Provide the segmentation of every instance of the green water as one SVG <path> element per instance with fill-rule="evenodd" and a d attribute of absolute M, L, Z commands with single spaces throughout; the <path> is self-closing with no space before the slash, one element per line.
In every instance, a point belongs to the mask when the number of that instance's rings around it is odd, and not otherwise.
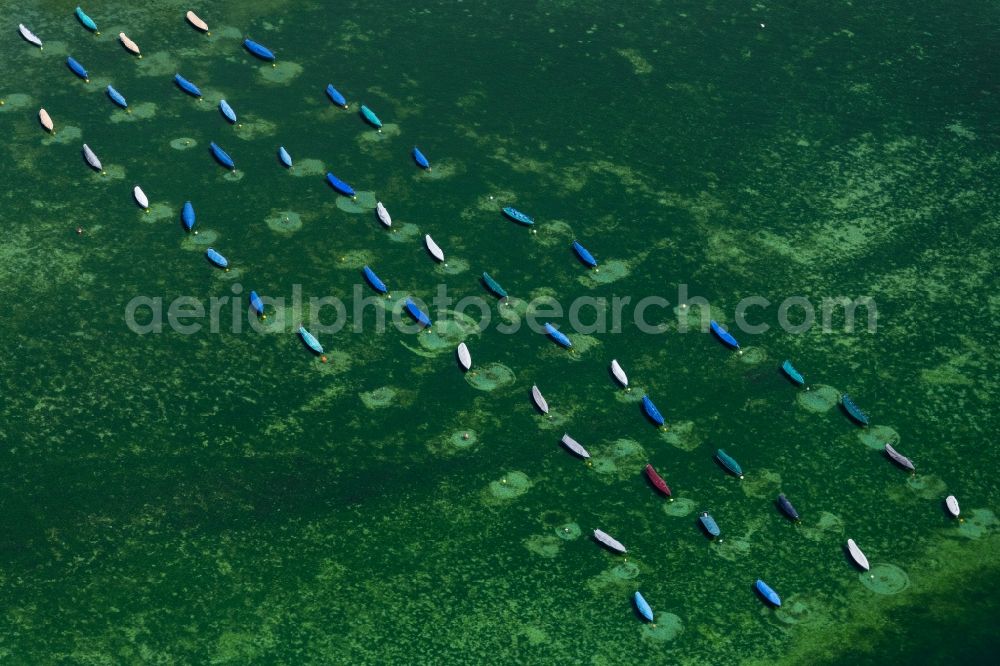
<path fill-rule="evenodd" d="M 61 2 L 9 9 L 0 81 L 5 233 L 0 249 L 2 409 L 0 421 L 0 654 L 7 663 L 707 663 L 977 663 L 996 653 L 998 612 L 997 361 L 997 140 L 994 33 L 1000 10 L 980 3 L 712 3 L 436 3 L 217 2 L 194 8 L 211 26 L 207 37 L 183 22 L 188 5 L 157 1 L 139 10 L 99 1 L 84 6 L 102 34 L 88 35 Z M 428 333 L 321 333 L 328 362 L 311 355 L 292 332 L 136 335 L 123 322 L 132 297 L 291 295 L 351 297 L 367 262 L 399 297 L 430 299 L 441 282 L 457 297 L 485 295 L 477 277 L 486 270 L 512 294 L 506 317 L 535 297 L 676 295 L 679 283 L 711 301 L 713 316 L 729 326 L 743 297 L 873 297 L 879 329 L 790 334 L 776 327 L 775 306 L 752 317 L 774 326 L 766 335 L 737 334 L 747 351 L 738 357 L 705 333 L 678 334 L 671 310 L 649 310 L 669 331 L 645 335 L 627 317 L 621 333 L 571 333 L 573 354 L 526 328 L 507 336 L 459 320 Z M 849 422 L 832 400 L 846 390 L 873 419 L 867 433 Z M 918 466 L 915 478 L 887 463 L 877 448 L 893 440 Z M 877 578 L 856 572 L 841 552 L 847 537 L 863 546 Z M 640 474 L 649 461 L 663 474 L 678 500 L 657 497 Z M 638 400 L 648 390 L 671 427 L 661 433 L 642 417 Z M 791 357 L 815 389 L 803 396 L 776 372 Z M 625 561 L 589 540 L 593 528 L 605 529 L 630 549 Z M 360 191 L 357 203 L 338 198 L 321 178 L 329 169 Z M 275 69 L 239 47 L 246 33 L 279 54 Z M 746 478 L 727 477 L 711 458 L 720 446 L 741 462 Z M 577 238 L 602 262 L 601 273 L 587 273 L 569 249 Z M 783 597 L 783 609 L 765 608 L 751 588 L 761 577 Z M 704 508 L 717 517 L 724 539 L 710 544 L 695 523 Z M 624 394 L 607 375 L 611 358 L 622 360 L 635 389 Z M 655 628 L 642 623 L 630 604 L 639 588 L 658 616 Z M 199 236 L 186 237 L 178 219 L 185 199 L 197 207 Z M 500 217 L 502 204 L 535 216 L 537 234 Z M 560 447 L 566 431 L 591 450 L 591 468 Z M 792 525 L 772 505 L 778 491 L 787 494 L 804 518 Z M 420 244 L 427 232 L 446 250 L 448 266 L 435 266 Z M 462 339 L 472 350 L 475 374 L 462 375 L 452 353 Z M 239 171 L 228 174 L 206 152 L 214 140 L 234 158 Z M 551 420 L 533 410 L 528 391 L 537 382 L 552 408 Z M 397 232 L 383 230 L 371 212 L 376 198 L 387 203 Z M 85 141 L 99 154 L 108 173 L 92 173 L 79 155 Z M 13 26 L 22 21 L 46 42 L 41 52 L 20 40 Z M 201 103 L 175 89 L 175 71 L 202 87 Z M 224 274 L 203 259 L 209 244 L 227 256 L 233 270 Z M 350 110 L 334 108 L 323 93 L 331 81 L 350 100 Z M 946 518 L 940 501 L 958 495 L 966 522 Z M 89 69 L 90 84 L 75 79 L 63 63 L 70 54 Z M 378 135 L 356 113 L 363 102 L 386 123 Z M 134 111 L 118 111 L 102 92 L 112 82 Z M 144 51 L 139 61 L 116 42 L 123 29 Z M 270 327 L 298 326 L 291 311 L 271 311 Z M 435 168 L 424 174 L 408 156 L 418 144 Z M 230 127 L 216 108 L 227 98 L 243 125 Z M 44 105 L 58 130 L 45 135 L 35 117 Z M 147 214 L 131 198 L 137 183 L 151 199 Z M 276 160 L 280 144 L 297 160 L 289 173 Z"/>

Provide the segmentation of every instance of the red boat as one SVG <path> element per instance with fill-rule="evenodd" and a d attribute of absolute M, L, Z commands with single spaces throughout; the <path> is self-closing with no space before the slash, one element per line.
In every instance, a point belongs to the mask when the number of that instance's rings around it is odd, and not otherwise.
<path fill-rule="evenodd" d="M 645 468 L 645 473 L 654 486 L 667 497 L 671 497 L 671 491 L 669 487 L 663 479 L 650 464 L 647 464 Z"/>

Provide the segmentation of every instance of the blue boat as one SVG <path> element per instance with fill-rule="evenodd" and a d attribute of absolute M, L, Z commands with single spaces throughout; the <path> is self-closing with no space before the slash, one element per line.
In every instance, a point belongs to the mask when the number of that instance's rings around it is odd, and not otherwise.
<path fill-rule="evenodd" d="M 202 93 L 198 87 L 183 77 L 179 73 L 175 75 L 175 83 L 185 92 L 195 97 L 200 98 L 202 97 Z"/>
<path fill-rule="evenodd" d="M 195 212 L 191 201 L 186 201 L 182 209 L 182 222 L 186 231 L 191 231 L 195 224 L 196 220 Z"/>
<path fill-rule="evenodd" d="M 654 622 L 654 616 L 651 608 L 639 591 L 636 591 L 634 595 L 634 602 L 637 609 L 644 619 L 645 619 L 649 622 Z"/>
<path fill-rule="evenodd" d="M 415 145 L 412 152 L 413 157 L 415 161 L 420 167 L 429 171 L 431 168 L 427 159 L 421 151 Z"/>
<path fill-rule="evenodd" d="M 413 319 L 427 328 L 432 324 L 429 316 L 425 313 L 408 297 L 405 302 L 405 306 L 408 312 Z"/>
<path fill-rule="evenodd" d="M 773 606 L 780 607 L 781 603 L 780 599 L 776 592 L 760 579 L 758 579 L 755 585 L 757 590 L 766 601 Z"/>
<path fill-rule="evenodd" d="M 714 518 L 706 511 L 699 516 L 699 520 L 702 526 L 709 535 L 713 538 L 718 537 L 721 532 Z"/>
<path fill-rule="evenodd" d="M 248 51 L 254 55 L 264 60 L 271 62 L 275 61 L 275 56 L 273 52 L 259 43 L 249 39 L 245 39 L 243 44 Z"/>
<path fill-rule="evenodd" d="M 80 6 L 77 6 L 75 10 L 75 15 L 84 27 L 98 35 L 100 34 L 94 21 L 84 12 Z"/>
<path fill-rule="evenodd" d="M 326 175 L 326 179 L 333 188 L 341 194 L 345 196 L 354 197 L 356 196 L 355 190 L 345 182 L 341 180 L 331 173 L 329 171 Z"/>
<path fill-rule="evenodd" d="M 841 396 L 841 404 L 849 416 L 859 424 L 863 426 L 869 426 L 869 418 L 853 401 L 846 393 Z"/>
<path fill-rule="evenodd" d="M 643 395 L 642 402 L 643 408 L 647 416 L 658 426 L 663 426 L 665 422 L 663 417 L 648 395 Z"/>
<path fill-rule="evenodd" d="M 311 350 L 317 354 L 323 354 L 324 350 L 322 346 L 316 338 L 308 331 L 303 327 L 299 326 L 298 333 L 303 341 Z"/>
<path fill-rule="evenodd" d="M 597 262 L 590 252 L 578 242 L 574 240 L 573 244 L 573 248 L 580 260 L 589 267 L 593 268 L 597 268 Z"/>
<path fill-rule="evenodd" d="M 215 143 L 211 141 L 210 146 L 210 150 L 217 161 L 222 165 L 235 171 L 235 165 L 231 157 Z"/>
<path fill-rule="evenodd" d="M 504 214 L 511 219 L 526 226 L 530 226 L 534 224 L 534 219 L 516 209 L 508 206 L 502 209 Z"/>
<path fill-rule="evenodd" d="M 735 349 L 739 349 L 740 346 L 736 339 L 727 331 L 720 326 L 715 320 L 711 320 L 710 324 L 712 332 L 725 344 L 731 348 Z"/>
<path fill-rule="evenodd" d="M 374 290 L 381 294 L 387 294 L 387 288 L 383 281 L 379 278 L 369 266 L 364 265 L 363 270 L 365 277 Z"/>
<path fill-rule="evenodd" d="M 365 120 L 379 131 L 381 131 L 382 126 L 382 122 L 373 111 L 363 104 L 360 109 L 361 115 Z"/>
<path fill-rule="evenodd" d="M 264 318 L 264 305 L 262 300 L 259 296 L 256 291 L 251 291 L 249 297 L 249 301 L 251 308 L 259 317 Z"/>
<path fill-rule="evenodd" d="M 805 384 L 804 378 L 794 367 L 789 360 L 785 360 L 781 367 L 785 375 L 796 385 L 801 386 Z"/>
<path fill-rule="evenodd" d="M 728 454 L 721 448 L 716 451 L 716 458 L 724 468 L 741 479 L 743 479 L 743 474 L 742 469 L 738 462 Z"/>
<path fill-rule="evenodd" d="M 236 124 L 237 120 L 236 114 L 232 108 L 225 99 L 220 101 L 219 108 L 223 116 L 232 124 Z"/>
<path fill-rule="evenodd" d="M 279 147 L 278 155 L 280 160 L 286 167 L 291 168 L 293 164 L 292 158 L 286 149 L 282 146 L 283 147 Z"/>
<path fill-rule="evenodd" d="M 792 521 L 798 521 L 800 517 L 797 511 L 783 493 L 778 495 L 776 502 L 781 511 Z"/>
<path fill-rule="evenodd" d="M 566 348 L 572 348 L 572 343 L 567 336 L 554 327 L 551 323 L 545 323 L 545 329 L 548 335 L 556 342 L 560 345 Z"/>
<path fill-rule="evenodd" d="M 112 101 L 117 105 L 122 108 L 127 110 L 128 106 L 127 102 L 123 95 L 110 85 L 108 85 L 107 90 L 107 94 Z"/>
<path fill-rule="evenodd" d="M 72 57 L 67 57 L 67 65 L 71 71 L 86 82 L 89 82 L 89 77 L 85 68 L 77 61 Z"/>
<path fill-rule="evenodd" d="M 206 251 L 207 258 L 215 265 L 222 268 L 228 268 L 229 262 L 225 257 L 212 248 L 208 248 Z"/>
<path fill-rule="evenodd" d="M 346 109 L 348 106 L 346 99 L 332 84 L 329 84 L 325 90 L 332 102 L 341 107 Z"/>

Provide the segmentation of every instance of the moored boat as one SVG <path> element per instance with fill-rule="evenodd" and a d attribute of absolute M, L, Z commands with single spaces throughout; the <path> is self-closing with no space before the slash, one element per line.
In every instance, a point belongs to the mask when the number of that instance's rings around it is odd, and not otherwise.
<path fill-rule="evenodd" d="M 210 34 L 208 25 L 192 11 L 188 11 L 185 16 L 188 22 L 194 27 L 200 31 Z"/>
<path fill-rule="evenodd" d="M 109 98 L 117 105 L 123 109 L 128 109 L 128 105 L 126 100 L 123 95 L 112 86 L 108 84 L 106 91 Z"/>
<path fill-rule="evenodd" d="M 549 414 L 549 407 L 547 402 L 537 385 L 533 385 L 531 391 L 532 400 L 538 410 L 543 414 Z"/>
<path fill-rule="evenodd" d="M 327 172 L 326 179 L 331 186 L 339 193 L 345 196 L 352 197 L 352 198 L 356 196 L 355 190 L 348 184 L 344 181 L 338 178 L 330 172 Z"/>
<path fill-rule="evenodd" d="M 785 360 L 782 364 L 781 369 L 791 382 L 799 386 L 804 385 L 805 381 L 802 375 L 792 364 L 790 360 Z"/>
<path fill-rule="evenodd" d="M 180 89 L 192 96 L 197 98 L 201 98 L 202 94 L 199 88 L 194 84 L 179 74 L 180 73 L 175 74 L 174 80 Z"/>
<path fill-rule="evenodd" d="M 332 102 L 341 107 L 346 109 L 348 106 L 346 99 L 332 84 L 327 84 L 326 93 Z"/>
<path fill-rule="evenodd" d="M 257 57 L 266 61 L 272 62 L 276 60 L 275 55 L 271 50 L 256 42 L 248 38 L 243 41 L 244 47 L 251 53 Z"/>
<path fill-rule="evenodd" d="M 712 332 L 726 345 L 734 349 L 739 349 L 740 345 L 734 337 L 720 325 L 715 320 L 711 320 L 710 325 Z"/>
<path fill-rule="evenodd" d="M 545 326 L 546 333 L 558 344 L 565 348 L 572 348 L 572 343 L 569 338 L 550 323 L 546 323 Z"/>
<path fill-rule="evenodd" d="M 132 40 L 126 36 L 124 32 L 120 32 L 118 36 L 121 43 L 125 49 L 136 55 L 140 58 L 142 57 L 140 50 L 137 44 Z"/>
<path fill-rule="evenodd" d="M 221 165 L 234 171 L 236 168 L 233 160 L 225 151 L 214 142 L 210 142 L 210 149 L 214 157 Z"/>
<path fill-rule="evenodd" d="M 361 105 L 360 110 L 362 116 L 366 121 L 380 132 L 383 125 L 382 122 L 372 110 L 365 105 Z"/>
<path fill-rule="evenodd" d="M 148 199 L 146 195 L 143 191 L 140 186 L 136 185 L 133 190 L 133 194 L 136 201 L 141 208 L 148 211 L 149 207 L 149 203 Z"/>
<path fill-rule="evenodd" d="M 445 256 L 443 251 L 432 238 L 430 235 L 425 235 L 425 246 L 432 257 L 439 262 L 444 262 Z"/>
<path fill-rule="evenodd" d="M 653 612 L 647 601 L 644 598 L 639 591 L 636 591 L 634 595 L 634 602 L 637 610 L 644 619 L 649 622 L 654 622 L 654 617 Z"/>
<path fill-rule="evenodd" d="M 378 219 L 385 227 L 390 228 L 392 225 L 392 219 L 386 208 L 379 200 L 376 205 L 376 214 Z"/>
<path fill-rule="evenodd" d="M 780 510 L 790 519 L 794 521 L 799 521 L 800 517 L 797 511 L 783 493 L 778 495 L 777 500 L 777 504 Z"/>
<path fill-rule="evenodd" d="M 237 117 L 234 111 L 228 102 L 224 99 L 220 100 L 219 109 L 223 116 L 232 124 L 237 124 Z"/>
<path fill-rule="evenodd" d="M 68 57 L 66 62 L 68 67 L 73 73 L 86 82 L 89 82 L 89 75 L 85 68 L 77 61 L 72 57 Z"/>
<path fill-rule="evenodd" d="M 627 375 L 622 367 L 616 359 L 613 359 L 610 367 L 612 375 L 614 378 L 622 387 L 627 389 L 629 385 L 629 381 Z"/>
<path fill-rule="evenodd" d="M 857 545 L 853 539 L 847 539 L 847 547 L 848 553 L 854 563 L 860 568 L 865 571 L 869 571 L 870 569 L 869 563 L 867 558 L 860 548 Z"/>
<path fill-rule="evenodd" d="M 486 272 L 482 272 L 482 280 L 488 290 L 501 299 L 507 299 L 508 295 L 507 291 L 493 278 Z"/>
<path fill-rule="evenodd" d="M 586 459 L 590 458 L 589 452 L 578 442 L 565 432 L 561 440 L 562 444 L 569 450 L 581 458 Z"/>
<path fill-rule="evenodd" d="M 572 246 L 578 257 L 583 263 L 589 267 L 593 268 L 597 268 L 597 262 L 593 255 L 577 241 L 574 241 Z"/>
<path fill-rule="evenodd" d="M 605 532 L 599 529 L 594 529 L 593 534 L 594 538 L 600 543 L 616 553 L 620 553 L 622 554 L 627 552 L 626 548 L 618 541 Z"/>
<path fill-rule="evenodd" d="M 92 149 L 87 144 L 83 144 L 83 154 L 87 163 L 94 169 L 97 171 L 103 171 L 102 163 Z"/>
<path fill-rule="evenodd" d="M 719 527 L 714 518 L 706 511 L 699 514 L 699 522 L 710 537 L 714 538 L 719 536 L 721 532 Z"/>
<path fill-rule="evenodd" d="M 734 458 L 727 454 L 721 447 L 716 453 L 716 458 L 722 465 L 727 470 L 741 479 L 743 478 L 743 473 L 741 467 Z"/>
<path fill-rule="evenodd" d="M 425 327 L 431 326 L 431 320 L 428 315 L 424 312 L 408 297 L 405 302 L 405 306 L 408 312 L 413 319 Z"/>
<path fill-rule="evenodd" d="M 209 261 L 218 267 L 226 269 L 230 265 L 227 259 L 217 251 L 210 247 L 206 251 L 206 255 Z"/>
<path fill-rule="evenodd" d="M 512 207 L 508 206 L 503 208 L 502 211 L 507 217 L 523 225 L 530 226 L 534 224 L 533 218 Z"/>
<path fill-rule="evenodd" d="M 100 34 L 94 20 L 85 13 L 79 5 L 75 9 L 75 15 L 84 27 L 98 35 Z"/>
<path fill-rule="evenodd" d="M 766 601 L 773 606 L 777 607 L 781 607 L 781 601 L 776 592 L 760 579 L 757 579 L 755 585 L 757 590 Z"/>
<path fill-rule="evenodd" d="M 387 294 L 387 288 L 383 281 L 379 278 L 369 266 L 365 265 L 363 268 L 363 272 L 366 279 L 374 290 L 381 294 Z"/>
<path fill-rule="evenodd" d="M 417 165 L 426 170 L 432 170 L 429 162 L 422 152 L 415 145 L 412 151 L 412 155 Z"/>
<path fill-rule="evenodd" d="M 647 394 L 642 397 L 642 403 L 643 409 L 648 418 L 658 426 L 663 426 L 665 422 L 665 419 Z"/>
<path fill-rule="evenodd" d="M 39 38 L 23 24 L 19 24 L 18 28 L 21 35 L 25 40 L 41 49 L 43 48 L 43 44 L 40 38 Z"/>
<path fill-rule="evenodd" d="M 54 132 L 54 124 L 52 120 L 47 111 L 43 108 L 41 108 L 38 113 L 39 121 L 45 130 L 49 132 Z"/>
<path fill-rule="evenodd" d="M 949 495 L 945 500 L 945 506 L 949 514 L 953 517 L 958 518 L 960 514 L 960 509 L 959 504 L 957 498 L 953 495 Z"/>
<path fill-rule="evenodd" d="M 249 297 L 249 301 L 252 311 L 259 317 L 264 318 L 266 317 L 264 303 L 256 291 L 251 291 Z"/>
<path fill-rule="evenodd" d="M 910 459 L 896 451 L 888 442 L 885 446 L 884 450 L 887 456 L 894 462 L 901 467 L 909 471 L 916 471 L 913 463 Z"/>
<path fill-rule="evenodd" d="M 656 471 L 650 463 L 645 466 L 645 473 L 647 477 L 652 484 L 656 488 L 668 498 L 672 496 L 671 490 L 664 480 Z"/>
<path fill-rule="evenodd" d="M 286 149 L 281 145 L 278 152 L 279 158 L 282 164 L 290 169 L 293 165 L 292 158 Z"/>
<path fill-rule="evenodd" d="M 316 338 L 307 330 L 304 327 L 300 326 L 298 330 L 299 336 L 308 347 L 317 354 L 323 354 L 324 350 L 322 346 Z"/>
<path fill-rule="evenodd" d="M 846 393 L 841 396 L 841 404 L 849 417 L 862 426 L 869 426 L 869 418 L 854 402 Z"/>
<path fill-rule="evenodd" d="M 185 230 L 190 232 L 196 224 L 196 217 L 194 208 L 192 202 L 186 201 L 182 209 L 182 222 Z"/>
<path fill-rule="evenodd" d="M 471 354 L 465 342 L 459 344 L 457 351 L 457 357 L 460 365 L 463 371 L 468 371 L 471 367 L 472 363 Z"/>

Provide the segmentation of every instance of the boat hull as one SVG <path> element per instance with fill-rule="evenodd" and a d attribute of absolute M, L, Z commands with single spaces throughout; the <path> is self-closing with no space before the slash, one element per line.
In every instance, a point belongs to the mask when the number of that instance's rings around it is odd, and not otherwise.
<path fill-rule="evenodd" d="M 784 494 L 779 494 L 776 502 L 779 508 L 786 517 L 793 521 L 798 521 L 800 517 L 797 511 Z"/>
<path fill-rule="evenodd" d="M 912 461 L 895 450 L 890 444 L 886 444 L 884 450 L 886 455 L 889 459 L 900 467 L 911 472 L 915 471 L 915 467 Z"/>
<path fill-rule="evenodd" d="M 142 56 L 140 50 L 138 46 L 134 41 L 129 38 L 123 32 L 118 34 L 119 39 L 124 48 L 130 52 L 138 56 Z"/>
<path fill-rule="evenodd" d="M 775 591 L 771 588 L 762 580 L 758 579 L 755 584 L 756 589 L 761 596 L 766 602 L 775 607 L 781 607 L 781 602 L 780 598 Z"/>
<path fill-rule="evenodd" d="M 182 222 L 185 230 L 190 232 L 193 228 L 196 222 L 196 215 L 192 203 L 189 201 L 184 204 L 182 211 Z"/>
<path fill-rule="evenodd" d="M 647 394 L 642 399 L 643 410 L 647 417 L 657 426 L 663 426 L 665 422 L 665 419 Z"/>
<path fill-rule="evenodd" d="M 108 96 L 115 104 L 123 109 L 127 109 L 128 105 L 126 100 L 123 95 L 110 85 L 109 85 L 106 92 Z"/>
<path fill-rule="evenodd" d="M 392 224 L 392 219 L 385 206 L 379 201 L 376 205 L 376 215 L 381 224 L 387 228 L 391 228 Z"/>
<path fill-rule="evenodd" d="M 654 618 L 653 611 L 648 603 L 638 590 L 634 595 L 634 602 L 637 610 L 644 619 L 649 622 L 653 622 Z"/>
<path fill-rule="evenodd" d="M 367 265 L 363 267 L 363 272 L 366 279 L 372 288 L 378 293 L 383 294 L 387 293 L 387 288 L 383 281 L 378 277 L 370 267 Z"/>
<path fill-rule="evenodd" d="M 733 336 L 714 320 L 713 319 L 710 323 L 711 330 L 720 341 L 728 347 L 734 349 L 739 349 L 740 347 L 739 343 Z"/>
<path fill-rule="evenodd" d="M 237 120 L 237 116 L 232 108 L 226 100 L 221 100 L 219 106 L 220 111 L 227 121 L 232 124 L 236 124 Z"/>
<path fill-rule="evenodd" d="M 46 131 L 50 132 L 54 132 L 54 124 L 51 118 L 44 108 L 39 110 L 39 114 L 38 115 L 40 123 Z"/>
<path fill-rule="evenodd" d="M 78 77 L 86 82 L 89 82 L 89 76 L 87 70 L 77 61 L 73 57 L 68 57 L 66 63 L 69 69 Z"/>
<path fill-rule="evenodd" d="M 572 343 L 569 338 L 550 323 L 545 323 L 545 330 L 552 340 L 564 348 L 572 348 Z"/>
<path fill-rule="evenodd" d="M 415 146 L 413 147 L 412 154 L 413 158 L 417 165 L 422 168 L 426 170 L 430 170 L 430 166 L 429 162 L 422 152 Z"/>
<path fill-rule="evenodd" d="M 645 474 L 654 487 L 667 497 L 671 497 L 672 493 L 669 487 L 661 476 L 656 471 L 651 464 L 647 464 L 645 468 Z"/>
<path fill-rule="evenodd" d="M 596 541 L 615 553 L 622 554 L 627 553 L 627 549 L 618 541 L 605 532 L 599 529 L 595 529 L 593 535 Z"/>
<path fill-rule="evenodd" d="M 628 388 L 629 381 L 626 373 L 622 367 L 616 359 L 613 359 L 611 363 L 611 371 L 612 375 L 622 388 Z"/>
<path fill-rule="evenodd" d="M 547 402 L 537 385 L 532 386 L 531 394 L 533 402 L 537 409 L 543 414 L 549 414 L 549 407 Z"/>
<path fill-rule="evenodd" d="M 526 226 L 530 226 L 534 224 L 533 218 L 512 207 L 504 207 L 502 210 L 507 217 L 512 220 Z"/>
<path fill-rule="evenodd" d="M 432 323 L 428 315 L 421 310 L 410 298 L 406 299 L 405 306 L 410 316 L 418 323 L 425 327 L 429 327 Z"/>
<path fill-rule="evenodd" d="M 573 438 L 567 434 L 564 434 L 560 442 L 570 451 L 582 459 L 589 459 L 591 454 L 578 442 Z"/>
<path fill-rule="evenodd" d="M 456 352 L 459 364 L 463 371 L 468 371 L 471 367 L 472 363 L 471 354 L 466 344 L 463 342 L 457 348 Z"/>
<path fill-rule="evenodd" d="M 181 90 L 190 95 L 197 98 L 201 98 L 202 94 L 199 88 L 194 84 L 180 75 L 181 74 L 176 74 L 174 79 L 176 84 Z"/>
<path fill-rule="evenodd" d="M 597 267 L 597 262 L 591 253 L 578 242 L 574 240 L 573 248 L 579 260 L 587 266 L 593 268 Z"/>
<path fill-rule="evenodd" d="M 841 405 L 843 409 L 851 419 L 861 426 L 869 426 L 869 418 L 854 402 L 846 392 L 841 397 Z"/>
<path fill-rule="evenodd" d="M 343 196 L 353 197 L 357 196 L 355 190 L 349 185 L 335 176 L 335 175 L 329 172 L 326 175 L 326 180 L 331 186 L 335 190 Z"/>
<path fill-rule="evenodd" d="M 256 42 L 249 39 L 244 39 L 244 47 L 253 55 L 265 61 L 272 62 L 276 59 L 275 55 L 271 50 Z"/>
<path fill-rule="evenodd" d="M 346 99 L 339 91 L 330 84 L 326 89 L 326 93 L 333 103 L 341 107 L 346 109 L 348 106 Z"/>
<path fill-rule="evenodd" d="M 143 191 L 139 186 L 135 186 L 133 192 L 134 197 L 137 203 L 142 209 L 147 210 L 149 206 L 148 198 Z"/>
<path fill-rule="evenodd" d="M 280 160 L 282 164 L 288 168 L 292 168 L 293 164 L 292 158 L 284 147 L 279 147 L 278 155 Z"/>
<path fill-rule="evenodd" d="M 868 572 L 870 569 L 869 563 L 867 557 L 857 545 L 853 539 L 848 539 L 847 544 L 847 553 L 854 564 L 861 569 Z"/>
<path fill-rule="evenodd" d="M 360 111 L 362 116 L 370 125 L 379 130 L 383 127 L 382 122 L 373 111 L 363 104 L 360 109 Z"/>
<path fill-rule="evenodd" d="M 317 354 L 324 354 L 324 349 L 317 339 L 308 331 L 304 327 L 300 327 L 298 330 L 299 335 L 302 340 L 310 350 Z"/>
<path fill-rule="evenodd" d="M 949 495 L 945 500 L 945 506 L 949 514 L 954 518 L 958 518 L 960 514 L 960 507 L 957 498 L 953 495 Z"/>
<path fill-rule="evenodd" d="M 87 144 L 83 144 L 83 154 L 88 165 L 96 171 L 103 171 L 102 163 L 97 156 Z"/>
<path fill-rule="evenodd" d="M 264 305 L 262 300 L 259 296 L 256 291 L 251 291 L 249 297 L 249 302 L 251 309 L 258 317 L 262 317 L 264 314 Z"/>
<path fill-rule="evenodd" d="M 210 142 L 210 149 L 214 157 L 219 164 L 231 170 L 235 170 L 235 165 L 232 159 L 223 149 L 213 142 Z"/>
<path fill-rule="evenodd" d="M 430 235 L 425 235 L 425 245 L 432 258 L 439 262 L 444 262 L 445 258 L 445 255 L 443 251 L 432 238 Z"/>
<path fill-rule="evenodd" d="M 508 293 L 499 283 L 486 272 L 483 272 L 481 277 L 484 284 L 488 290 L 500 299 L 504 299 L 508 298 Z"/>
<path fill-rule="evenodd" d="M 193 27 L 202 32 L 208 33 L 209 29 L 208 25 L 192 11 L 188 11 L 186 14 L 186 19 Z"/>
<path fill-rule="evenodd" d="M 229 264 L 228 260 L 223 255 L 211 248 L 206 249 L 206 255 L 209 261 L 220 268 L 228 268 Z"/>
<path fill-rule="evenodd" d="M 26 41 L 40 48 L 43 48 L 43 44 L 41 40 L 23 24 L 19 24 L 18 28 L 21 35 Z"/>
<path fill-rule="evenodd" d="M 732 474 L 742 479 L 743 477 L 743 473 L 741 467 L 737 461 L 720 448 L 716 453 L 716 458 L 725 469 Z"/>
<path fill-rule="evenodd" d="M 82 25 L 89 30 L 96 33 L 98 30 L 96 23 L 83 11 L 81 7 L 77 6 L 75 10 L 75 14 Z"/>
<path fill-rule="evenodd" d="M 702 527 L 711 538 L 716 538 L 721 534 L 721 530 L 713 517 L 707 512 L 703 512 L 699 517 L 699 521 Z"/>
<path fill-rule="evenodd" d="M 798 386 L 805 385 L 804 377 L 797 371 L 789 360 L 785 360 L 781 366 L 782 370 L 788 379 L 794 384 Z"/>

